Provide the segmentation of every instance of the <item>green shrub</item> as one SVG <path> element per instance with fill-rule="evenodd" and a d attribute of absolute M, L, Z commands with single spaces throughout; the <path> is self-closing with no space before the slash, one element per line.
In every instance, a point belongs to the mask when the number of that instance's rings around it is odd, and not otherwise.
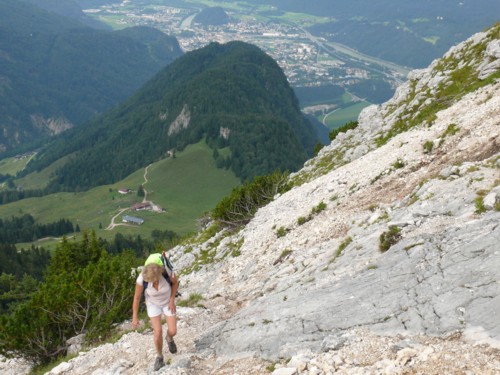
<path fill-rule="evenodd" d="M 330 141 L 333 141 L 338 135 L 340 133 L 346 132 L 351 129 L 355 129 L 358 125 L 358 121 L 351 121 L 347 123 L 338 128 L 333 130 L 329 133 L 329 137 Z"/>
<path fill-rule="evenodd" d="M 223 225 L 232 226 L 237 226 L 245 224 L 254 216 L 256 211 L 273 200 L 275 195 L 279 193 L 283 193 L 289 190 L 291 186 L 288 182 L 288 173 L 282 173 L 277 171 L 270 175 L 256 177 L 250 182 L 234 188 L 230 195 L 222 199 L 217 205 L 212 212 L 212 217 Z"/>
<path fill-rule="evenodd" d="M 397 243 L 401 238 L 401 233 L 400 235 L 401 229 L 396 226 L 390 226 L 388 231 L 385 232 L 380 235 L 379 242 L 379 249 L 382 253 L 383 252 L 387 251 L 390 247 Z"/>
<path fill-rule="evenodd" d="M 455 135 L 459 130 L 459 129 L 457 125 L 452 123 L 453 124 L 449 124 L 447 128 L 443 134 L 442 135 L 443 138 L 449 136 Z"/>
<path fill-rule="evenodd" d="M 86 331 L 86 341 L 92 342 L 104 339 L 111 333 L 113 325 L 130 317 L 130 312 L 134 291 L 134 280 L 130 270 L 137 266 L 137 261 L 134 255 L 128 252 L 113 256 L 108 254 L 103 245 L 95 236 L 84 233 L 83 239 L 79 242 L 64 240 L 56 249 L 43 281 L 27 302 L 19 304 L 17 308 L 10 316 L 4 315 L 0 316 L 0 353 L 7 356 L 21 356 L 32 361 L 36 364 L 46 364 L 56 359 L 65 349 L 65 340 Z"/>
<path fill-rule="evenodd" d="M 352 237 L 347 237 L 339 246 L 336 251 L 334 256 L 330 259 L 329 263 L 331 263 L 338 257 L 342 255 L 342 253 L 347 246 L 352 242 Z"/>
<path fill-rule="evenodd" d="M 299 217 L 297 220 L 297 223 L 299 226 L 302 225 L 308 221 L 306 217 L 301 217 L 303 216 Z"/>
<path fill-rule="evenodd" d="M 426 141 L 423 146 L 424 152 L 426 154 L 431 153 L 433 149 L 434 143 L 431 141 Z"/>
<path fill-rule="evenodd" d="M 477 196 L 475 200 L 475 206 L 476 208 L 475 213 L 480 214 L 486 212 L 486 206 L 484 205 L 484 201 L 483 196 Z"/>
<path fill-rule="evenodd" d="M 405 164 L 404 160 L 403 160 L 399 158 L 392 164 L 393 168 L 398 169 L 404 168 Z"/>
<path fill-rule="evenodd" d="M 278 238 L 283 237 L 288 233 L 288 230 L 284 227 L 283 226 L 277 229 L 276 234 Z"/>
<path fill-rule="evenodd" d="M 325 204 L 327 203 L 321 202 L 316 206 L 312 208 L 311 214 L 315 215 L 320 213 L 321 212 L 326 209 L 327 205 Z"/>

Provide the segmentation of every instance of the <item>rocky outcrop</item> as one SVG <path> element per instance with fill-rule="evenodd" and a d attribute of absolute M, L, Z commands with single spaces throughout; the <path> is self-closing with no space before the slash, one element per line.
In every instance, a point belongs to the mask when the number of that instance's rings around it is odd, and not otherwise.
<path fill-rule="evenodd" d="M 187 105 L 184 105 L 182 110 L 175 120 L 171 123 L 169 127 L 168 134 L 170 136 L 178 133 L 182 130 L 188 128 L 190 122 L 191 116 L 190 110 L 189 109 Z"/>
<path fill-rule="evenodd" d="M 64 117 L 56 118 L 44 118 L 43 116 L 36 114 L 31 115 L 31 120 L 36 129 L 40 129 L 43 133 L 51 135 L 51 136 L 59 134 L 67 130 L 72 128 L 74 125 L 65 118 Z"/>

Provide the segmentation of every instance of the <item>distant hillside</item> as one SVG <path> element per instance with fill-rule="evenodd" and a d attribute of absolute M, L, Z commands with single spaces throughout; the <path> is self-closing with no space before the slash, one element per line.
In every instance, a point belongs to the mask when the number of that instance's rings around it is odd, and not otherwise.
<path fill-rule="evenodd" d="M 79 4 L 74 0 L 21 0 L 30 3 L 38 7 L 71 19 L 73 19 L 83 24 L 84 25 L 100 29 L 110 29 L 110 27 L 104 23 L 96 20 L 86 15 L 82 10 Z"/>
<path fill-rule="evenodd" d="M 249 3 L 275 5 L 277 10 L 334 17 L 336 21 L 314 26 L 310 31 L 314 34 L 325 38 L 329 41 L 345 44 L 367 54 L 412 67 L 425 67 L 434 59 L 440 57 L 449 47 L 486 28 L 498 21 L 500 12 L 500 2 L 496 0 L 461 1 L 449 0 L 418 2 L 410 0 L 384 0 L 380 1 L 362 0 L 353 1 L 347 0 L 317 0 L 313 1 L 291 0 L 248 0 Z"/>
<path fill-rule="evenodd" d="M 230 18 L 223 8 L 219 7 L 210 7 L 204 9 L 199 13 L 195 17 L 193 21 L 196 23 L 206 26 L 213 25 L 222 25 L 228 23 L 230 20 Z"/>
<path fill-rule="evenodd" d="M 116 32 L 98 30 L 83 26 L 79 22 L 41 9 L 25 2 L 13 0 L 3 0 L 0 5 L 0 152 L 15 150 L 19 152 L 23 146 L 36 140 L 42 141 L 75 125 L 79 125 L 128 97 L 158 71 L 182 53 L 176 39 L 153 29 L 141 28 Z"/>
<path fill-rule="evenodd" d="M 141 167 L 166 156 L 168 151 L 182 150 L 186 145 L 196 143 L 205 136 L 220 167 L 231 168 L 242 180 L 276 170 L 297 170 L 312 152 L 317 140 L 314 128 L 299 111 L 298 102 L 283 73 L 275 61 L 255 46 L 240 42 L 232 42 L 224 45 L 213 43 L 201 49 L 188 53 L 171 64 L 158 74 L 135 95 L 123 104 L 92 122 L 69 133 L 43 150 L 35 161 L 29 164 L 28 171 L 40 170 L 66 155 L 74 154 L 69 162 L 57 171 L 51 185 L 54 190 L 60 189 L 75 190 L 115 182 Z M 223 148 L 230 151 L 219 153 Z"/>

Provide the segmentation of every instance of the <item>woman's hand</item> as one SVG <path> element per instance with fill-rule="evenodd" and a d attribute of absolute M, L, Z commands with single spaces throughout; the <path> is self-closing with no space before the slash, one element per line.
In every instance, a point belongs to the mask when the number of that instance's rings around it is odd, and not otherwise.
<path fill-rule="evenodd" d="M 138 319 L 134 317 L 132 320 L 132 327 L 134 330 L 138 328 L 139 324 L 139 323 Z"/>
<path fill-rule="evenodd" d="M 169 310 L 174 314 L 176 314 L 176 310 L 175 299 L 171 298 L 173 299 L 170 299 L 168 306 Z"/>

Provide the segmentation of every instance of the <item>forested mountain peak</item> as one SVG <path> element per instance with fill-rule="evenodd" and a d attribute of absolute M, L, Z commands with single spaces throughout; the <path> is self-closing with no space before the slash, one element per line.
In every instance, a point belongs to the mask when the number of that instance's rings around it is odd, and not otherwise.
<path fill-rule="evenodd" d="M 297 100 L 283 72 L 275 61 L 256 46 L 241 42 L 231 42 L 226 44 L 212 43 L 205 47 L 185 54 L 161 71 L 126 102 L 81 128 L 67 134 L 64 138 L 46 148 L 32 164 L 30 170 L 43 168 L 64 155 L 79 152 L 58 172 L 52 186 L 67 189 L 84 188 L 114 182 L 136 170 L 204 138 L 214 151 L 214 155 L 220 167 L 230 168 L 243 180 L 253 176 L 268 173 L 276 169 L 287 170 L 297 170 L 311 153 L 316 141 L 315 130 L 300 112 Z"/>

